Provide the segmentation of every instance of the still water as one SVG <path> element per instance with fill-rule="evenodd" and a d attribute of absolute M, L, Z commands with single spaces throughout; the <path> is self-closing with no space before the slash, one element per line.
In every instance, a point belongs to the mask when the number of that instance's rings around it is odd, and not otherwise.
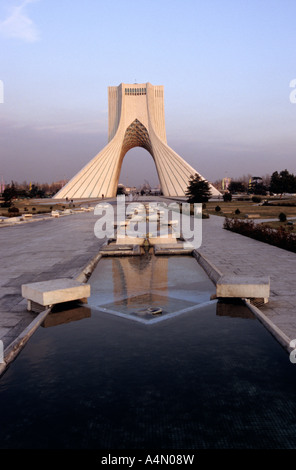
<path fill-rule="evenodd" d="M 0 448 L 57 449 L 163 449 L 296 448 L 296 371 L 287 354 L 244 305 L 208 302 L 214 288 L 194 259 L 188 257 L 128 258 L 122 259 L 102 259 L 90 280 L 92 292 L 88 305 L 78 307 L 69 304 L 62 312 L 57 310 L 48 317 L 0 380 Z M 161 307 L 163 314 L 157 317 L 144 310 L 149 305 Z"/>

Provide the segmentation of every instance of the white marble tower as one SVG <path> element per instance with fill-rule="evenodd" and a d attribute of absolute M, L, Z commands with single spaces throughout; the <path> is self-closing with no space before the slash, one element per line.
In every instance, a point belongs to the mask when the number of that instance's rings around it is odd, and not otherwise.
<path fill-rule="evenodd" d="M 122 84 L 112 87 L 108 87 L 109 123 L 108 144 L 79 172 L 56 194 L 54 198 L 67 198 L 71 199 L 84 198 L 112 197 L 116 195 L 123 158 L 129 150 L 137 146 L 145 148 L 154 159 L 161 187 L 164 196 L 184 196 L 190 176 L 198 172 L 167 145 L 164 110 L 164 87 L 147 84 Z M 212 196 L 220 195 L 219 191 L 211 185 Z"/>

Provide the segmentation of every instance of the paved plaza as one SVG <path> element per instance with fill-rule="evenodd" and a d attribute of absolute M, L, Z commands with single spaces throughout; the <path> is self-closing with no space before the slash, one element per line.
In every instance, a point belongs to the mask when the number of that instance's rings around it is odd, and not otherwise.
<path fill-rule="evenodd" d="M 92 212 L 84 212 L 61 217 L 38 220 L 0 228 L 1 271 L 0 276 L 0 336 L 5 348 L 36 318 L 36 314 L 28 312 L 26 308 L 26 300 L 21 297 L 21 284 L 67 277 L 74 278 L 79 275 L 84 268 L 98 253 L 102 242 L 94 236 L 94 224 L 98 217 Z M 296 292 L 295 288 L 296 254 L 284 250 L 223 229 L 224 218 L 219 216 L 211 216 L 210 219 L 204 219 L 202 245 L 198 251 L 225 274 L 270 276 L 270 301 L 259 309 L 286 335 L 291 339 L 296 338 Z M 147 200 L 139 198 L 139 202 Z"/>

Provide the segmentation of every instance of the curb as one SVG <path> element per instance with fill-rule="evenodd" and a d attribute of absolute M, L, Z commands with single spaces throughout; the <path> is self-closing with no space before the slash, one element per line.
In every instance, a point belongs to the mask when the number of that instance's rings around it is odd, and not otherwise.
<path fill-rule="evenodd" d="M 39 314 L 23 331 L 4 351 L 4 362 L 0 364 L 0 377 L 4 373 L 8 365 L 15 359 L 27 342 L 49 313 L 52 309 L 47 309 Z"/>

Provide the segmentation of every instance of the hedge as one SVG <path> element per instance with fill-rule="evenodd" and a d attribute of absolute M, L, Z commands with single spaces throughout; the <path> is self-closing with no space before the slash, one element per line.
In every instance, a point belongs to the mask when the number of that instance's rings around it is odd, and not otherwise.
<path fill-rule="evenodd" d="M 291 251 L 296 253 L 296 236 L 293 234 L 285 231 L 283 226 L 276 230 L 266 226 L 256 223 L 252 221 L 243 221 L 236 219 L 225 218 L 223 228 L 257 240 L 263 242 L 282 248 L 286 250 Z"/>

